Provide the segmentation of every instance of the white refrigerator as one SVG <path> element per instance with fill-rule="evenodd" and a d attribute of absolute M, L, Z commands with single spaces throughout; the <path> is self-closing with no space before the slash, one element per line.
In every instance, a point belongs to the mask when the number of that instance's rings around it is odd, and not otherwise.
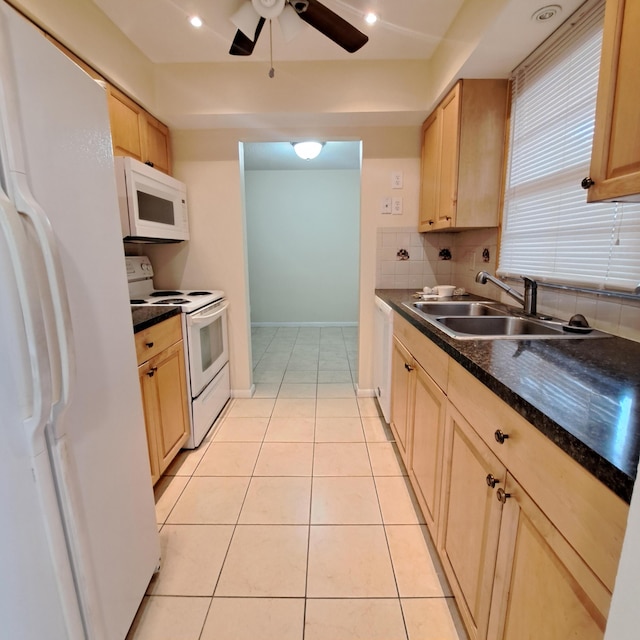
<path fill-rule="evenodd" d="M 0 637 L 23 640 L 123 640 L 159 562 L 160 553 L 139 386 L 118 211 L 105 91 L 51 44 L 35 28 L 0 0 L 0 583 Z"/>

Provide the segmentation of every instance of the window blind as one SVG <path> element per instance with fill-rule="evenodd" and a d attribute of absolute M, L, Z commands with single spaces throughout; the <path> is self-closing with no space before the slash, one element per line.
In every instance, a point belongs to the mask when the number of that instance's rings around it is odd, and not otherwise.
<path fill-rule="evenodd" d="M 498 274 L 508 277 L 530 276 L 540 281 L 584 288 L 631 292 L 640 284 L 640 203 L 586 204 L 586 192 L 579 184 L 589 173 L 603 26 L 604 1 L 588 2 L 512 73 L 512 97 L 510 143 Z"/>

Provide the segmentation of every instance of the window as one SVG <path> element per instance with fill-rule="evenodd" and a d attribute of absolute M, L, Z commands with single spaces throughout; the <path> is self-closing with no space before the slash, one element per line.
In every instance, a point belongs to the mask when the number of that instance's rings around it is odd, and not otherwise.
<path fill-rule="evenodd" d="M 631 292 L 640 284 L 640 204 L 630 203 L 586 204 L 586 192 L 580 186 L 582 179 L 589 175 L 605 1 L 587 3 L 513 72 L 510 144 L 499 266 L 498 274 L 509 277 L 530 276 L 540 281 L 590 289 Z"/>

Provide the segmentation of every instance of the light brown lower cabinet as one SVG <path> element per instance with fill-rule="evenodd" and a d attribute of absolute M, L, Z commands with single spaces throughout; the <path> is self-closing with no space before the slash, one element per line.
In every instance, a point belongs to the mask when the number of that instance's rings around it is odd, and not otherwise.
<path fill-rule="evenodd" d="M 610 593 L 585 562 L 511 475 L 507 474 L 503 497 L 504 501 L 488 635 L 493 640 L 521 640 L 534 637 L 549 640 L 599 640 L 603 637 L 610 600 Z"/>
<path fill-rule="evenodd" d="M 394 313 L 395 376 L 392 380 L 392 425 L 414 489 L 471 640 L 602 640 L 626 526 L 628 505 L 402 317 Z"/>
<path fill-rule="evenodd" d="M 409 466 L 408 454 L 410 450 L 410 429 L 412 417 L 411 413 L 413 396 L 413 381 L 414 361 L 412 356 L 400 340 L 394 336 L 393 341 L 391 365 L 392 369 L 391 394 L 391 427 L 396 439 L 396 444 L 407 469 Z"/>
<path fill-rule="evenodd" d="M 437 537 L 438 515 L 440 508 L 440 503 L 442 468 L 445 433 L 445 423 L 447 399 L 445 394 L 420 364 L 415 362 L 415 389 L 414 394 L 411 462 L 409 468 L 410 479 L 427 525 L 435 541 Z"/>
<path fill-rule="evenodd" d="M 136 342 L 138 349 L 138 361 L 143 360 L 138 369 L 144 411 L 152 481 L 154 485 L 189 438 L 190 428 L 183 345 L 179 317 L 175 317 L 157 325 L 136 336 Z M 145 354 L 144 348 L 148 350 L 150 354 Z"/>
<path fill-rule="evenodd" d="M 472 640 L 486 637 L 491 601 L 491 597 L 502 511 L 502 504 L 495 499 L 495 487 L 505 485 L 506 469 L 464 418 L 453 406 L 448 406 L 446 442 L 444 456 L 443 490 L 439 552 L 466 627 Z"/>

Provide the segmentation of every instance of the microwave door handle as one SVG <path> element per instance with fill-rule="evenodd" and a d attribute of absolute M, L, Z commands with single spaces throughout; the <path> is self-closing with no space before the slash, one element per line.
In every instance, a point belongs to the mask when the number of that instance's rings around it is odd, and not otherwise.
<path fill-rule="evenodd" d="M 190 316 L 190 324 L 194 325 L 197 324 L 201 324 L 201 321 L 205 320 L 209 320 L 214 318 L 218 316 L 227 309 L 228 303 L 225 302 L 221 307 L 216 306 L 216 309 L 210 313 L 206 314 L 202 314 L 198 313 Z"/>

